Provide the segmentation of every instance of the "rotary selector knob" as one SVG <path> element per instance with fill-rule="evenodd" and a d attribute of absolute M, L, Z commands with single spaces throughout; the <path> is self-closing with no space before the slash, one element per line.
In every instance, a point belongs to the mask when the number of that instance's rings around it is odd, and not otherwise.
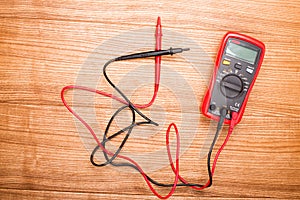
<path fill-rule="evenodd" d="M 234 74 L 231 74 L 224 77 L 223 78 L 220 83 L 220 89 L 222 93 L 225 97 L 232 98 L 234 98 L 238 96 L 243 90 L 243 82 L 240 77 Z"/>

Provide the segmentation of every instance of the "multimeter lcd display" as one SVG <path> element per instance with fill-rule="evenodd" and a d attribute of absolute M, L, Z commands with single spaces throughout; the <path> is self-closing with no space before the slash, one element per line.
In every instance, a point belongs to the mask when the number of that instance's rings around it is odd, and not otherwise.
<path fill-rule="evenodd" d="M 254 64 L 258 53 L 257 51 L 250 49 L 234 43 L 233 42 L 229 42 L 225 51 L 227 55 L 243 60 L 249 62 L 250 64 Z"/>

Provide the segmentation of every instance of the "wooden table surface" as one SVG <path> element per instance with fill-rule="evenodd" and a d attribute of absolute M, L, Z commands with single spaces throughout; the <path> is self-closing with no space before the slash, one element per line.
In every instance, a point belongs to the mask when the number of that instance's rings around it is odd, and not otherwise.
<path fill-rule="evenodd" d="M 177 123 L 181 131 L 181 137 L 187 136 L 183 143 L 186 149 L 182 151 L 180 166 L 181 174 L 191 182 L 203 183 L 207 178 L 205 164 L 205 156 L 199 156 L 201 152 L 205 154 L 205 143 L 211 139 L 207 133 L 212 132 L 215 125 L 201 115 L 199 110 L 220 42 L 226 31 L 235 31 L 249 35 L 264 42 L 266 46 L 266 53 L 259 76 L 251 93 L 243 119 L 235 129 L 230 141 L 220 156 L 212 187 L 202 191 L 195 191 L 186 187 L 177 189 L 171 199 L 278 198 L 289 199 L 300 198 L 300 63 L 300 1 L 255 0 L 247 2 L 239 0 L 227 1 L 160 1 L 156 2 L 136 1 L 41 1 L 0 1 L 0 163 L 0 199 L 156 199 L 140 175 L 130 168 L 116 168 L 109 166 L 102 168 L 94 167 L 89 161 L 90 148 L 94 145 L 89 132 L 75 120 L 63 105 L 59 95 L 63 86 L 77 84 L 92 86 L 111 92 L 113 91 L 103 79 L 101 72 L 102 64 L 107 60 L 122 53 L 127 53 L 154 49 L 154 33 L 157 16 L 161 16 L 163 27 L 163 47 L 188 47 L 192 50 L 179 55 L 163 57 L 162 67 L 164 71 L 161 78 L 163 83 L 153 109 L 143 111 L 154 119 L 165 121 L 152 136 L 148 126 L 140 128 L 138 133 L 125 145 L 124 150 L 128 155 L 150 155 L 164 148 L 166 127 L 172 122 Z M 153 59 L 127 62 L 112 65 L 108 71 L 115 82 L 124 81 L 121 85 L 126 89 L 126 83 L 132 85 L 126 90 L 135 89 L 131 99 L 137 102 L 145 102 L 151 97 L 152 85 L 147 83 L 141 93 L 139 82 L 131 81 L 129 72 L 139 66 L 154 65 Z M 93 126 L 99 126 L 99 137 L 116 106 L 108 99 L 101 97 L 95 97 L 95 104 L 89 105 L 85 102 L 75 102 L 77 93 L 67 92 L 66 99 L 75 106 L 88 116 L 91 108 L 97 108 Z M 163 182 L 173 182 L 174 175 L 166 163 L 158 163 L 149 156 L 140 156 L 137 161 L 142 163 L 151 176 Z M 186 81 L 187 85 L 174 84 L 175 72 Z M 216 146 L 220 146 L 226 134 L 227 127 L 225 126 Z M 193 121 L 189 127 L 185 122 L 190 118 L 181 116 L 193 116 L 201 122 Z M 192 43 L 202 51 L 194 54 L 191 46 L 181 46 Z M 194 91 L 186 96 L 176 96 L 177 88 L 179 92 Z M 197 55 L 206 59 L 193 66 L 193 59 L 197 60 Z M 148 79 L 153 80 L 153 67 L 149 67 Z M 166 194 L 170 190 L 154 187 L 162 194 Z M 116 139 L 110 146 L 117 146 L 121 139 Z M 200 130 L 190 136 L 187 131 Z M 175 70 L 168 75 L 166 68 Z M 145 78 L 136 71 L 135 75 Z M 186 109 L 180 109 L 183 103 Z M 182 59 L 185 54 L 189 59 Z M 96 55 L 97 60 L 91 59 Z M 88 95 L 82 92 L 83 97 Z M 88 64 L 94 62 L 95 66 Z"/>

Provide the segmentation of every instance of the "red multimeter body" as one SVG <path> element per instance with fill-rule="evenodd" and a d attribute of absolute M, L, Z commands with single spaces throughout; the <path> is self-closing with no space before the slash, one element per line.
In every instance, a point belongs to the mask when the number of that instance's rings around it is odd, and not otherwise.
<path fill-rule="evenodd" d="M 244 112 L 248 98 L 259 71 L 262 63 L 265 51 L 265 47 L 263 43 L 251 37 L 237 33 L 232 32 L 228 32 L 223 39 L 216 59 L 215 66 L 209 87 L 204 98 L 201 110 L 204 115 L 213 119 L 218 120 L 220 115 L 220 108 L 225 107 L 231 111 L 238 113 L 236 124 L 240 122 Z M 226 125 L 230 123 L 231 117 L 228 113 L 225 120 Z"/>

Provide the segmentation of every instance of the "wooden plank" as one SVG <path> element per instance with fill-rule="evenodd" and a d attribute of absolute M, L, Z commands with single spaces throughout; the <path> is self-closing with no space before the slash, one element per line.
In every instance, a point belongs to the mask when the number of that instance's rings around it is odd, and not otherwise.
<path fill-rule="evenodd" d="M 139 174 L 128 168 L 116 168 L 112 167 L 96 168 L 89 163 L 89 154 L 95 143 L 85 128 L 81 126 L 63 106 L 60 97 L 60 92 L 63 86 L 78 83 L 110 92 L 114 92 L 101 75 L 102 66 L 107 59 L 118 56 L 120 52 L 128 53 L 154 48 L 154 32 L 156 17 L 161 15 L 163 26 L 163 47 L 191 47 L 191 51 L 180 56 L 164 57 L 162 65 L 162 84 L 154 107 L 142 111 L 160 123 L 160 127 L 136 128 L 122 153 L 132 156 L 141 155 L 138 160 L 151 176 L 163 182 L 172 182 L 174 175 L 165 162 L 159 170 L 151 171 L 151 165 L 160 165 L 159 159 L 147 155 L 155 150 L 164 159 L 165 131 L 169 123 L 176 122 L 181 129 L 182 145 L 188 147 L 182 151 L 180 171 L 182 175 L 192 182 L 204 182 L 206 178 L 205 154 L 216 124 L 201 116 L 199 110 L 220 41 L 225 32 L 231 30 L 248 34 L 265 42 L 267 50 L 263 65 L 251 95 L 242 121 L 236 128 L 232 137 L 221 156 L 216 172 L 213 187 L 200 192 L 187 188 L 177 188 L 172 199 L 197 199 L 202 196 L 208 199 L 241 198 L 300 198 L 299 186 L 300 182 L 300 103 L 299 32 L 300 28 L 299 17 L 300 2 L 296 1 L 269 1 L 257 0 L 246 3 L 240 0 L 211 2 L 203 1 L 163 1 L 149 5 L 146 1 L 131 1 L 125 0 L 118 3 L 107 1 L 4 1 L 0 2 L 0 184 L 0 199 L 156 199 Z M 113 80 L 136 102 L 146 102 L 151 98 L 153 87 L 153 59 L 147 59 L 137 62 L 133 61 L 113 64 L 108 71 Z M 111 115 L 119 105 L 104 97 L 96 97 L 85 92 L 68 91 L 65 98 L 84 115 L 100 137 Z M 175 80 L 177 72 L 187 85 L 178 84 Z M 147 72 L 133 72 L 141 66 L 147 66 Z M 221 145 L 227 129 L 225 127 L 217 145 Z M 119 145 L 121 138 L 112 141 L 111 145 Z M 165 195 L 170 189 L 156 188 Z M 125 113 L 114 129 L 127 118 Z M 191 125 L 185 122 L 196 119 L 197 123 Z M 135 34 L 144 39 L 143 41 L 136 40 Z M 128 80 L 136 84 L 127 86 Z M 148 83 L 140 87 L 146 79 Z M 85 100 L 92 98 L 94 103 Z M 177 34 L 185 35 L 180 38 Z"/>

